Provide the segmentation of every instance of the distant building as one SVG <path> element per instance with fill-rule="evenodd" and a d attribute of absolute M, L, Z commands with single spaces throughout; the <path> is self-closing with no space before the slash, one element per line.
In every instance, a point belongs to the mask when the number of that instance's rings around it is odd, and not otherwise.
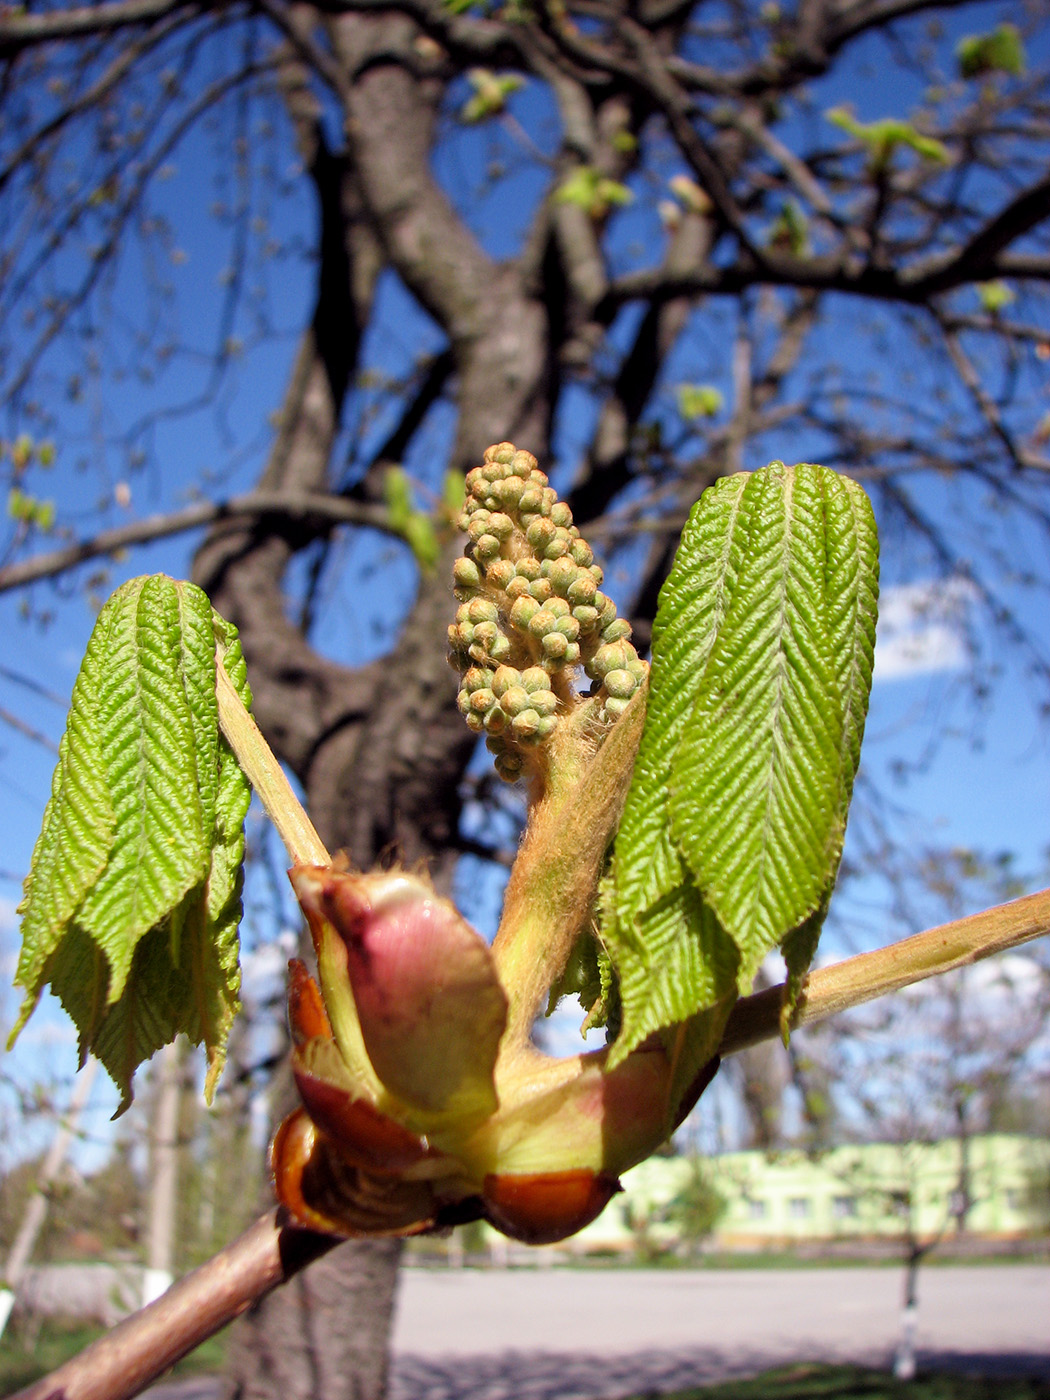
<path fill-rule="evenodd" d="M 714 1248 L 745 1249 L 808 1242 L 860 1241 L 899 1238 L 907 1231 L 923 1239 L 953 1231 L 964 1202 L 960 1187 L 960 1145 L 954 1139 L 936 1143 L 876 1144 L 836 1147 L 811 1156 L 800 1150 L 734 1152 L 706 1161 L 706 1177 L 727 1202 L 710 1241 Z M 1002 1134 L 975 1136 L 967 1144 L 965 1229 L 969 1235 L 990 1240 L 1024 1239 L 1050 1233 L 1050 1140 Z M 614 1199 L 601 1217 L 571 1242 L 574 1250 L 630 1248 L 642 1227 L 655 1243 L 672 1243 L 680 1230 L 666 1220 L 669 1206 L 690 1181 L 692 1166 L 687 1158 L 655 1157 L 624 1175 L 624 1194 Z"/>

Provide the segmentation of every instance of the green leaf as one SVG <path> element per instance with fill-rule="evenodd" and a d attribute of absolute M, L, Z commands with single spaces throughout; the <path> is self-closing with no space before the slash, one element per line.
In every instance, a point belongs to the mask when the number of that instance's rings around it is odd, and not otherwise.
<path fill-rule="evenodd" d="M 78 913 L 78 921 L 106 953 L 110 966 L 109 1001 L 120 997 L 137 940 L 166 916 L 206 874 L 208 857 L 203 828 L 194 749 L 194 723 L 184 687 L 182 664 L 193 656 L 181 652 L 179 591 L 171 580 L 156 576 L 126 583 L 109 602 L 104 646 L 107 658 L 106 684 L 99 689 L 98 720 L 101 751 L 116 820 L 116 835 L 107 866 Z"/>
<path fill-rule="evenodd" d="M 617 1062 L 653 1030 L 672 1025 L 707 1005 L 713 1005 L 735 986 L 738 960 L 735 948 L 712 918 L 672 839 L 669 815 L 670 781 L 673 762 L 734 592 L 747 544 L 747 517 L 742 507 L 748 476 L 739 474 L 721 479 L 703 495 L 689 518 L 673 568 L 661 592 L 653 633 L 648 714 L 615 846 L 612 872 L 604 887 L 602 936 L 619 975 L 624 1027 L 612 1053 Z"/>
<path fill-rule="evenodd" d="M 647 718 L 615 847 L 613 870 L 615 916 L 625 938 L 631 939 L 637 918 L 682 883 L 682 862 L 671 839 L 668 816 L 669 788 L 673 760 L 734 591 L 746 547 L 746 518 L 741 509 L 748 478 L 744 473 L 719 480 L 694 507 L 682 537 L 674 566 L 661 591 L 652 637 L 652 660 Z"/>
<path fill-rule="evenodd" d="M 788 199 L 770 229 L 768 241 L 771 247 L 785 249 L 797 257 L 808 256 L 810 248 L 808 222 L 802 210 L 796 201 Z"/>
<path fill-rule="evenodd" d="M 858 140 L 869 149 L 871 165 L 878 170 L 886 169 L 896 150 L 902 146 L 913 151 L 922 158 L 938 164 L 947 164 L 950 159 L 949 150 L 943 143 L 918 131 L 910 122 L 897 118 L 885 118 L 867 123 L 859 122 L 845 106 L 828 110 L 825 114 L 827 120 Z"/>
<path fill-rule="evenodd" d="M 977 290 L 982 309 L 992 315 L 999 313 L 1016 300 L 1016 295 L 1009 285 L 1000 280 L 996 280 L 978 285 Z"/>
<path fill-rule="evenodd" d="M 460 109 L 460 120 L 467 124 L 477 124 L 504 111 L 508 96 L 524 87 L 524 79 L 516 74 L 497 75 L 490 70 L 482 68 L 475 68 L 468 71 L 468 79 L 474 90 L 473 96 Z"/>
<path fill-rule="evenodd" d="M 629 205 L 633 198 L 630 190 L 624 184 L 603 176 L 595 167 L 584 165 L 573 170 L 556 189 L 553 197 L 556 203 L 576 204 L 595 219 L 603 218 L 613 206 Z"/>
<path fill-rule="evenodd" d="M 463 472 L 455 470 L 448 470 L 444 476 L 442 486 L 442 501 L 446 509 L 455 520 L 463 508 L 466 496 L 465 480 Z"/>
<path fill-rule="evenodd" d="M 207 1047 L 209 1066 L 205 1081 L 205 1095 L 209 1103 L 223 1066 L 229 1029 L 240 1005 L 239 928 L 242 912 L 243 865 L 245 845 L 244 824 L 251 798 L 251 787 L 224 738 L 219 737 L 218 776 L 203 944 L 191 947 L 192 965 L 195 972 L 193 1009 L 186 1014 L 180 1026 L 191 1039 Z M 252 700 L 236 629 L 213 613 L 216 630 L 224 647 L 223 666 L 247 708 Z"/>
<path fill-rule="evenodd" d="M 686 420 L 715 417 L 722 409 L 724 401 L 721 391 L 712 385 L 684 384 L 678 385 L 676 393 L 679 413 Z"/>
<path fill-rule="evenodd" d="M 410 479 L 401 467 L 393 466 L 387 469 L 384 478 L 384 490 L 390 529 L 401 536 L 410 547 L 417 561 L 424 570 L 432 569 L 440 556 L 440 546 L 432 519 L 425 512 L 417 510 L 413 503 Z"/>
<path fill-rule="evenodd" d="M 95 628 L 74 687 L 67 727 L 62 739 L 50 797 L 30 865 L 19 910 L 22 916 L 22 944 L 14 982 L 28 993 L 8 1043 L 12 1044 L 37 1003 L 47 976 L 48 965 L 82 899 L 104 869 L 114 837 L 115 819 L 103 768 L 96 719 L 100 671 L 106 663 Z"/>
<path fill-rule="evenodd" d="M 724 626 L 719 634 L 672 770 L 670 811 L 674 836 L 686 863 L 741 953 L 741 977 L 749 980 L 767 952 L 818 907 L 827 879 L 828 857 L 839 819 L 841 700 L 828 634 L 825 593 L 824 501 L 817 468 L 775 465 L 752 477 L 745 491 L 750 503 L 748 549 Z"/>
<path fill-rule="evenodd" d="M 1026 64 L 1024 45 L 1019 29 L 1014 24 L 1004 23 L 987 34 L 966 36 L 959 41 L 956 52 L 960 75 L 966 79 L 973 79 L 996 71 L 1019 77 L 1025 72 Z"/>
<path fill-rule="evenodd" d="M 49 804 L 23 899 L 23 948 L 17 980 L 29 991 L 16 1034 L 48 981 L 78 1027 L 82 1059 L 90 1051 L 100 1059 L 122 1092 L 121 1112 L 131 1102 L 131 1082 L 136 1066 L 181 1033 L 206 1046 L 210 1060 L 205 1089 L 209 1099 L 222 1066 L 229 1028 L 239 1004 L 238 938 L 244 845 L 243 826 L 251 789 L 219 731 L 215 683 L 215 648 L 221 646 L 224 667 L 246 705 L 251 699 L 236 630 L 213 612 L 205 594 L 194 586 L 159 577 L 133 580 L 112 596 L 97 620 L 76 685 Z"/>
<path fill-rule="evenodd" d="M 408 476 L 400 466 L 390 466 L 384 474 L 383 483 L 384 497 L 388 512 L 390 528 L 397 533 L 403 533 L 406 525 L 413 511 L 411 485 Z"/>
<path fill-rule="evenodd" d="M 418 564 L 425 570 L 432 570 L 440 557 L 440 546 L 432 519 L 423 512 L 414 512 L 405 524 L 404 536 Z"/>
<path fill-rule="evenodd" d="M 811 959 L 841 856 L 846 811 L 858 761 L 872 670 L 877 588 L 877 544 L 872 510 L 860 487 L 820 467 L 774 464 L 758 473 L 725 478 L 707 491 L 692 512 L 659 604 L 654 631 L 648 714 L 602 900 L 602 937 L 618 973 L 624 1025 L 609 1062 L 617 1063 L 650 1032 L 676 1026 L 684 1076 L 715 1048 L 738 988 L 746 989 L 768 949 L 782 943 L 795 989 Z"/>

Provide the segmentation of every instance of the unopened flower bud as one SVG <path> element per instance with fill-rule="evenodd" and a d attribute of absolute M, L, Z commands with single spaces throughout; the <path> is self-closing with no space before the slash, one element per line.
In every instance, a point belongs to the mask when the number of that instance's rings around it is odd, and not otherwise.
<path fill-rule="evenodd" d="M 515 716 L 511 723 L 512 733 L 517 740 L 527 742 L 536 736 L 540 727 L 541 717 L 535 709 L 528 708 Z"/>
<path fill-rule="evenodd" d="M 464 556 L 455 561 L 453 568 L 454 581 L 457 586 L 462 588 L 479 587 L 481 580 L 480 571 L 475 563 Z"/>
<path fill-rule="evenodd" d="M 626 669 L 627 663 L 634 655 L 634 650 L 628 643 L 621 641 L 600 646 L 586 669 L 595 678 L 601 680 L 612 671 Z"/>
<path fill-rule="evenodd" d="M 498 610 L 495 604 L 487 599 L 479 597 L 470 601 L 466 606 L 466 613 L 468 620 L 475 624 L 483 622 L 495 622 L 498 617 Z"/>
<path fill-rule="evenodd" d="M 526 535 L 529 545 L 538 551 L 542 551 L 555 538 L 556 528 L 553 523 L 542 517 L 529 525 Z"/>
<path fill-rule="evenodd" d="M 519 756 L 508 750 L 496 757 L 494 766 L 499 777 L 507 782 L 514 782 L 521 776 L 523 764 Z"/>
<path fill-rule="evenodd" d="M 528 624 L 528 630 L 535 638 L 541 638 L 554 629 L 557 619 L 554 613 L 546 607 L 542 607 L 532 616 Z"/>
<path fill-rule="evenodd" d="M 509 619 L 512 625 L 519 630 L 527 630 L 532 619 L 540 610 L 540 604 L 528 594 L 526 594 L 516 599 L 510 611 Z"/>
<path fill-rule="evenodd" d="M 626 619 L 616 618 L 607 624 L 602 631 L 602 640 L 607 643 L 624 640 L 630 637 L 632 629 Z"/>
<path fill-rule="evenodd" d="M 488 567 L 485 580 L 495 588 L 505 589 L 515 576 L 515 567 L 512 561 L 501 559 L 494 560 Z"/>
<path fill-rule="evenodd" d="M 500 706 L 496 705 L 486 713 L 484 720 L 485 728 L 490 734 L 497 735 L 502 733 L 508 722 L 508 717 Z"/>
<path fill-rule="evenodd" d="M 491 679 L 491 688 L 496 697 L 502 697 L 511 687 L 520 686 L 521 678 L 520 672 L 514 667 L 503 665 L 497 668 Z"/>
<path fill-rule="evenodd" d="M 532 703 L 529 693 L 519 684 L 508 689 L 501 697 L 501 708 L 512 717 L 529 708 Z"/>
<path fill-rule="evenodd" d="M 607 692 L 610 697 L 621 699 L 629 699 L 637 688 L 637 681 L 627 669 L 617 669 L 607 673 L 604 679 L 604 685 Z"/>
<path fill-rule="evenodd" d="M 545 575 L 550 581 L 555 593 L 564 598 L 570 596 L 571 589 L 577 579 L 579 571 L 571 559 L 562 557 L 549 562 L 544 569 Z M 575 601 L 586 601 L 582 598 Z"/>
<path fill-rule="evenodd" d="M 595 582 L 592 576 L 588 573 L 575 570 L 574 576 L 567 588 L 565 595 L 568 601 L 574 605 L 592 605 L 597 589 Z"/>

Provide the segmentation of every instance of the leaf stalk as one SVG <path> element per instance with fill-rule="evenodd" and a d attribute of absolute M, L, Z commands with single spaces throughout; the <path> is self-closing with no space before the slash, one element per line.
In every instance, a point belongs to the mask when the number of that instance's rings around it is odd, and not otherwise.
<path fill-rule="evenodd" d="M 284 772 L 224 670 L 221 654 L 217 657 L 216 674 L 219 720 L 221 730 L 284 843 L 293 864 L 329 865 L 331 857 L 302 806 L 296 797 Z"/>

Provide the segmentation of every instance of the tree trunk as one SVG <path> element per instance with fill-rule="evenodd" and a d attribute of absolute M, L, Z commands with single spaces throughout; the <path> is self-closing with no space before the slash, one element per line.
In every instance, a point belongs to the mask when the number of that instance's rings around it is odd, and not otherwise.
<path fill-rule="evenodd" d="M 231 1380 L 228 1394 L 238 1400 L 272 1400 L 275 1396 L 315 1400 L 337 1396 L 352 1400 L 380 1400 L 386 1390 L 389 1333 L 401 1247 L 399 1240 L 351 1241 L 317 1262 L 257 1304 L 233 1329 L 227 1364 Z"/>

